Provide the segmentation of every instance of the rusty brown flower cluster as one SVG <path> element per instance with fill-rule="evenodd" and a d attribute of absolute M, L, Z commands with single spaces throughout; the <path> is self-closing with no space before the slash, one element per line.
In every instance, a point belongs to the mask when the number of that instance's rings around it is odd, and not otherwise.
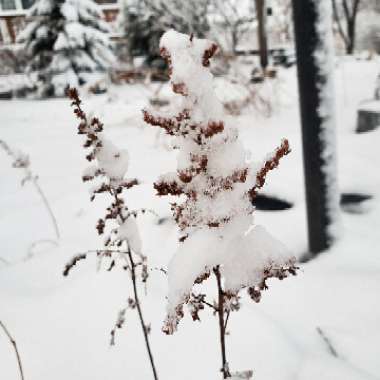
<path fill-rule="evenodd" d="M 218 229 L 222 232 L 222 228 L 232 221 L 241 212 L 248 216 L 255 211 L 253 206 L 258 190 L 264 186 L 268 173 L 278 167 L 281 159 L 290 153 L 289 141 L 284 139 L 281 144 L 258 169 L 251 169 L 244 159 L 237 163 L 234 169 L 225 170 L 225 174 L 219 167 L 215 172 L 215 145 L 232 144 L 237 140 L 237 132 L 231 128 L 222 120 L 213 120 L 205 115 L 204 122 L 200 121 L 199 115 L 208 111 L 199 105 L 204 99 L 205 94 L 209 94 L 206 90 L 198 92 L 190 82 L 191 78 L 187 79 L 183 69 L 177 71 L 175 64 L 183 62 L 175 53 L 180 54 L 180 49 L 188 49 L 189 59 L 194 59 L 193 65 L 200 63 L 204 68 L 209 68 L 211 59 L 217 51 L 217 45 L 209 42 L 198 42 L 191 35 L 188 44 L 184 42 L 176 53 L 170 39 L 166 39 L 161 44 L 161 55 L 168 63 L 172 89 L 174 93 L 184 97 L 184 108 L 173 116 L 163 115 L 156 115 L 147 110 L 142 111 L 146 123 L 163 129 L 167 135 L 178 137 L 180 141 L 185 141 L 186 165 L 181 164 L 175 173 L 162 176 L 153 185 L 159 196 L 184 196 L 184 201 L 171 203 L 174 218 L 180 230 L 180 244 L 186 244 L 192 233 L 201 229 Z M 223 275 L 223 263 L 207 269 L 194 280 L 194 285 L 199 285 L 213 274 L 217 280 L 218 296 L 216 301 L 210 302 L 204 293 L 194 293 L 184 294 L 180 303 L 174 304 L 164 323 L 163 330 L 166 334 L 173 334 L 184 315 L 184 308 L 186 304 L 194 321 L 200 321 L 200 313 L 208 307 L 217 316 L 219 321 L 222 357 L 222 371 L 224 379 L 231 376 L 226 358 L 225 339 L 229 317 L 231 312 L 240 310 L 241 305 L 239 291 L 245 287 L 249 296 L 256 302 L 260 301 L 262 291 L 267 289 L 267 281 L 271 278 L 283 279 L 291 275 L 295 275 L 298 268 L 294 260 L 291 259 L 280 264 L 270 263 L 263 269 L 257 286 L 242 285 L 236 292 L 224 289 Z M 223 194 L 236 191 L 242 204 L 213 212 L 212 207 L 221 199 L 230 199 L 229 197 L 223 198 Z M 205 213 L 202 209 L 202 205 L 212 205 Z M 252 372 L 248 372 L 243 378 L 250 378 Z M 210 112 L 210 115 L 218 115 L 218 112 Z M 184 41 L 184 35 L 177 36 Z M 200 60 L 195 56 L 199 53 Z M 224 154 L 228 155 L 227 147 Z M 201 47 L 205 46 L 203 53 Z M 166 46 L 172 46 L 169 50 Z"/>
<path fill-rule="evenodd" d="M 113 201 L 109 207 L 107 207 L 105 216 L 99 219 L 96 225 L 97 230 L 99 235 L 104 234 L 107 221 L 113 220 L 120 224 L 124 222 L 131 216 L 136 214 L 135 210 L 131 213 L 126 205 L 124 200 L 120 195 L 126 190 L 138 185 L 138 179 L 125 180 L 119 179 L 116 182 L 115 178 L 109 178 L 106 172 L 100 168 L 96 168 L 90 174 L 86 173 L 82 177 L 83 182 L 93 181 L 97 178 L 101 177 L 102 181 L 94 186 L 91 197 L 92 202 L 96 195 L 105 193 L 111 195 Z M 76 88 L 70 88 L 68 91 L 68 97 L 70 98 L 74 113 L 79 120 L 78 131 L 78 135 L 85 135 L 85 141 L 83 147 L 91 151 L 85 156 L 88 161 L 93 161 L 96 157 L 103 145 L 101 133 L 103 130 L 103 125 L 98 118 L 94 117 L 88 120 L 87 116 L 81 106 L 82 102 Z M 119 247 L 123 244 L 122 240 L 108 236 L 105 243 L 105 247 L 115 246 Z"/>
<path fill-rule="evenodd" d="M 282 266 L 278 266 L 272 263 L 266 268 L 264 270 L 262 274 L 262 280 L 258 286 L 248 288 L 248 293 L 250 297 L 254 302 L 259 303 L 262 295 L 262 291 L 269 289 L 267 285 L 267 280 L 271 278 L 276 278 L 282 280 L 290 276 L 295 276 L 299 268 L 296 263 L 295 259 L 290 259 L 286 264 Z"/>
<path fill-rule="evenodd" d="M 99 166 L 94 165 L 82 177 L 83 182 L 97 181 L 92 189 L 91 202 L 97 194 L 106 194 L 111 196 L 112 202 L 107 208 L 104 216 L 97 221 L 96 228 L 99 235 L 104 235 L 108 222 L 112 221 L 113 227 L 105 238 L 105 249 L 90 251 L 76 255 L 64 268 L 63 275 L 67 276 L 78 262 L 87 258 L 89 253 L 95 253 L 99 259 L 108 258 L 110 262 L 108 272 L 116 267 L 116 263 L 120 260 L 123 269 L 129 272 L 133 288 L 133 298 L 128 298 L 127 306 L 119 311 L 118 317 L 114 327 L 111 331 L 111 345 L 115 345 L 115 338 L 116 330 L 121 329 L 125 323 L 125 316 L 127 308 L 137 310 L 154 378 L 158 379 L 148 336 L 151 327 L 145 323 L 139 298 L 137 284 L 138 277 L 145 284 L 149 275 L 146 257 L 134 249 L 131 243 L 120 231 L 130 220 L 134 220 L 139 213 L 145 213 L 147 209 L 135 210 L 129 210 L 122 196 L 124 191 L 138 185 L 138 179 L 125 180 L 120 176 L 114 178 L 112 168 L 111 173 Z M 104 147 L 105 140 L 102 136 L 103 126 L 99 119 L 94 117 L 89 120 L 81 105 L 81 101 L 77 89 L 71 87 L 67 93 L 76 116 L 79 120 L 78 134 L 85 136 L 84 148 L 90 152 L 85 156 L 88 161 L 97 160 L 99 165 L 99 157 Z M 122 154 L 117 150 L 113 148 L 106 152 L 113 157 L 112 166 L 116 165 Z M 133 234 L 138 232 L 132 230 Z"/>
<path fill-rule="evenodd" d="M 268 172 L 278 167 L 279 165 L 280 159 L 287 155 L 291 152 L 288 140 L 287 139 L 283 139 L 281 146 L 276 149 L 274 153 L 264 164 L 261 169 L 257 172 L 256 177 L 256 183 L 254 187 L 250 190 L 249 194 L 253 202 L 256 197 L 257 191 L 264 186 Z"/>
<path fill-rule="evenodd" d="M 159 196 L 171 195 L 176 196 L 184 195 L 188 198 L 183 204 L 172 203 L 172 209 L 175 220 L 182 231 L 189 227 L 194 227 L 203 224 L 211 228 L 219 226 L 231 220 L 228 216 L 218 219 L 200 220 L 192 213 L 185 212 L 191 208 L 191 204 L 197 200 L 199 194 L 192 186 L 188 186 L 193 181 L 195 177 L 201 174 L 207 177 L 208 188 L 204 190 L 204 195 L 213 198 L 222 191 L 232 190 L 235 184 L 246 182 L 248 178 L 249 168 L 244 168 L 224 177 L 215 177 L 208 174 L 208 161 L 207 148 L 205 154 L 191 154 L 191 166 L 177 172 L 177 178 L 162 178 L 155 182 L 154 186 Z M 225 127 L 223 121 L 209 121 L 204 125 L 192 122 L 192 109 L 184 109 L 178 114 L 170 117 L 153 114 L 147 110 L 143 110 L 144 121 L 150 125 L 162 128 L 168 135 L 189 138 L 202 148 L 206 146 L 212 137 L 224 131 Z M 264 185 L 268 172 L 278 167 L 280 159 L 290 152 L 289 144 L 286 138 L 270 159 L 267 160 L 257 174 L 251 189 L 246 193 L 253 203 L 259 189 Z M 213 44 L 203 52 L 202 65 L 208 68 L 211 59 L 217 50 L 217 44 Z M 188 94 L 186 83 L 173 83 L 172 88 L 174 92 L 187 98 Z M 161 56 L 168 62 L 170 76 L 173 72 L 172 58 L 168 49 L 161 47 Z M 180 237 L 181 243 L 186 239 L 187 233 Z"/>

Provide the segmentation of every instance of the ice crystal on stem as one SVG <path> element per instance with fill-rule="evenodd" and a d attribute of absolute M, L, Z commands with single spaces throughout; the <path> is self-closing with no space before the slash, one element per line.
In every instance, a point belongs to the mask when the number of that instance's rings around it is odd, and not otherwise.
<path fill-rule="evenodd" d="M 176 137 L 176 145 L 179 149 L 177 171 L 161 176 L 154 185 L 158 195 L 181 196 L 181 201 L 172 204 L 173 213 L 181 233 L 179 247 L 170 263 L 168 271 L 169 289 L 167 315 L 163 330 L 167 334 L 173 333 L 184 314 L 183 306 L 186 302 L 194 320 L 199 320 L 199 312 L 208 304 L 219 317 L 223 363 L 221 370 L 225 379 L 231 377 L 225 355 L 225 331 L 230 311 L 239 310 L 239 291 L 245 287 L 252 299 L 258 302 L 269 278 L 274 277 L 282 279 L 296 272 L 295 261 L 286 248 L 262 227 L 253 224 L 254 200 L 257 192 L 264 184 L 268 172 L 278 166 L 281 158 L 291 152 L 287 139 L 261 164 L 252 165 L 248 160 L 248 155 L 240 140 L 237 127 L 224 120 L 223 107 L 214 94 L 212 75 L 209 70 L 210 60 L 217 51 L 217 45 L 210 41 L 187 36 L 171 30 L 164 34 L 160 43 L 161 54 L 168 62 L 173 92 L 181 96 L 180 102 L 170 114 L 157 114 L 147 109 L 143 111 L 144 120 L 150 124 L 164 129 L 168 134 Z M 206 301 L 204 295 L 195 295 L 192 291 L 193 286 L 207 279 L 211 274 L 215 275 L 219 291 L 218 301 L 213 304 Z"/>

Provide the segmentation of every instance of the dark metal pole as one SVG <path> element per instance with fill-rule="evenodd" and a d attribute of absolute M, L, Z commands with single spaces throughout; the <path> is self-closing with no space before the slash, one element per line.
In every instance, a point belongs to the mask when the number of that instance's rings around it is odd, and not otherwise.
<path fill-rule="evenodd" d="M 323 137 L 326 132 L 326 121 L 329 129 L 334 129 L 334 116 L 331 108 L 327 107 L 327 112 L 321 112 L 322 101 L 326 101 L 326 95 L 324 86 L 332 79 L 326 69 L 322 70 L 320 65 L 317 61 L 315 54 L 317 50 L 328 58 L 331 53 L 327 44 L 321 40 L 318 3 L 330 0 L 293 0 L 296 47 L 302 131 L 304 169 L 306 190 L 309 247 L 311 257 L 331 246 L 333 239 L 331 228 L 334 222 L 334 212 L 330 209 L 335 207 L 332 192 L 338 189 L 330 189 L 334 181 L 331 171 L 334 171 L 335 153 L 335 147 L 328 147 L 329 141 Z M 334 95 L 328 94 L 332 99 Z M 330 131 L 332 136 L 335 131 Z"/>
<path fill-rule="evenodd" d="M 266 0 L 256 0 L 256 9 L 258 24 L 258 40 L 260 55 L 260 64 L 264 72 L 268 64 L 268 53 L 267 36 L 267 32 L 266 23 L 267 15 Z"/>

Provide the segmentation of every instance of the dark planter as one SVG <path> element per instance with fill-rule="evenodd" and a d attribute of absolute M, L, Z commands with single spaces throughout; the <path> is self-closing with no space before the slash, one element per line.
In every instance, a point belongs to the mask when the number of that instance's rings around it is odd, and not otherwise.
<path fill-rule="evenodd" d="M 380 101 L 379 103 L 379 110 L 373 109 L 372 110 L 369 106 L 366 110 L 365 106 L 358 110 L 357 123 L 356 132 L 358 133 L 362 133 L 372 131 L 379 127 L 380 125 Z"/>

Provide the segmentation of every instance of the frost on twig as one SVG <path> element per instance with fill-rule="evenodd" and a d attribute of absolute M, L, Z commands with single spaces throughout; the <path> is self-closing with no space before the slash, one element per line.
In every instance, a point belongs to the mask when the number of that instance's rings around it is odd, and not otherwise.
<path fill-rule="evenodd" d="M 27 258 L 33 257 L 33 248 L 42 242 L 46 243 L 47 242 L 57 245 L 60 238 L 60 234 L 57 221 L 49 202 L 38 181 L 38 175 L 33 174 L 30 161 L 29 156 L 19 151 L 14 150 L 10 148 L 8 144 L 4 141 L 0 139 L 0 148 L 11 158 L 12 162 L 12 167 L 18 169 L 22 169 L 24 174 L 21 182 L 22 186 L 28 182 L 32 183 L 39 195 L 47 211 L 54 229 L 56 241 L 46 239 L 37 241 L 33 243 L 29 249 Z"/>
<path fill-rule="evenodd" d="M 98 219 L 96 226 L 97 234 L 105 236 L 105 249 L 90 251 L 76 255 L 64 268 L 63 275 L 67 276 L 76 264 L 87 257 L 88 253 L 96 253 L 100 260 L 105 257 L 110 258 L 109 272 L 113 269 L 120 260 L 122 263 L 122 268 L 130 273 L 133 290 L 133 304 L 137 310 L 154 378 L 158 379 L 148 336 L 149 330 L 144 320 L 137 287 L 137 280 L 145 284 L 148 278 L 147 259 L 142 253 L 142 244 L 136 220 L 137 215 L 147 210 L 133 210 L 129 209 L 123 197 L 125 191 L 139 184 L 136 178 L 125 179 L 129 163 L 129 156 L 127 150 L 118 148 L 103 135 L 103 125 L 99 119 L 95 117 L 89 119 L 81 106 L 82 102 L 76 89 L 70 88 L 68 93 L 75 114 L 79 120 L 78 134 L 84 136 L 84 142 L 83 146 L 86 150 L 86 158 L 91 164 L 84 172 L 82 178 L 84 182 L 94 182 L 91 192 L 91 202 L 100 194 L 107 195 L 111 198 L 111 203 L 107 208 L 104 216 Z M 115 344 L 115 330 L 123 327 L 125 320 L 125 312 L 122 308 L 115 326 L 111 333 L 111 344 Z"/>
<path fill-rule="evenodd" d="M 177 171 L 161 176 L 154 185 L 158 195 L 181 196 L 180 201 L 172 203 L 172 210 L 180 231 L 179 248 L 169 264 L 168 273 L 169 288 L 167 314 L 163 329 L 166 334 L 174 333 L 184 313 L 184 304 L 188 305 L 193 320 L 200 320 L 199 313 L 210 304 L 219 321 L 222 356 L 222 371 L 224 378 L 230 377 L 225 347 L 226 328 L 230 312 L 240 309 L 239 291 L 245 288 L 252 299 L 259 303 L 262 291 L 267 289 L 267 279 L 276 277 L 280 279 L 297 274 L 295 260 L 284 246 L 263 227 L 253 224 L 253 201 L 259 189 L 263 186 L 270 171 L 278 167 L 280 160 L 290 152 L 289 143 L 284 139 L 279 147 L 260 164 L 253 164 L 248 161 L 248 155 L 239 139 L 237 126 L 224 120 L 223 107 L 214 94 L 212 76 L 209 70 L 210 60 L 217 51 L 217 45 L 210 41 L 194 38 L 171 30 L 163 35 L 160 45 L 162 55 L 168 62 L 173 92 L 181 96 L 181 102 L 169 113 L 158 113 L 148 109 L 143 111 L 144 120 L 155 127 L 159 127 L 176 138 L 176 145 L 179 149 Z M 218 288 L 218 298 L 213 304 L 206 300 L 204 294 L 194 294 L 193 286 L 206 280 L 211 276 L 215 276 Z"/>

